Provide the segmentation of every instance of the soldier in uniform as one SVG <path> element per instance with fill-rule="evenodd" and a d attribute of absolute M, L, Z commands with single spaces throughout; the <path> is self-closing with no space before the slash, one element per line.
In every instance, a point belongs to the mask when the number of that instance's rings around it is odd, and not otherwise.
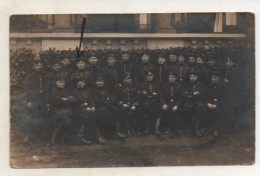
<path fill-rule="evenodd" d="M 137 122 L 137 128 L 138 126 L 137 132 L 139 133 L 143 133 L 148 134 L 149 132 L 151 133 L 155 133 L 153 132 L 159 133 L 158 129 L 159 125 L 156 126 L 156 121 L 160 116 L 159 112 L 160 108 L 159 101 L 159 88 L 160 88 L 158 84 L 159 83 L 154 80 L 154 75 L 151 71 L 147 71 L 146 74 L 146 80 L 140 90 L 140 103 L 141 101 L 140 108 L 142 109 L 142 113 L 140 113 L 140 117 L 138 117 Z"/>
<path fill-rule="evenodd" d="M 171 72 L 172 74 L 176 73 L 177 69 L 177 61 L 178 59 L 176 55 L 172 53 L 169 55 L 168 65 L 167 63 L 168 67 L 168 76 Z"/>
<path fill-rule="evenodd" d="M 196 66 L 195 71 L 198 76 L 200 80 L 198 81 L 205 82 L 206 82 L 207 78 L 206 80 L 206 75 L 207 71 L 204 65 L 204 59 L 203 61 L 202 57 L 198 57 L 196 60 Z"/>
<path fill-rule="evenodd" d="M 66 84 L 63 78 L 58 78 L 56 82 L 56 89 L 53 90 L 51 94 L 51 105 L 53 109 L 54 118 L 55 128 L 53 132 L 51 140 L 52 144 L 56 144 L 57 137 L 60 135 L 63 137 L 66 136 L 66 132 L 68 132 L 72 119 L 72 111 L 71 106 L 73 103 L 73 96 L 72 96 L 70 91 L 66 88 Z"/>
<path fill-rule="evenodd" d="M 89 127 L 94 123 L 90 120 L 93 120 L 93 117 L 91 118 L 93 115 L 94 109 L 95 108 L 91 107 L 91 99 L 89 93 L 90 92 L 85 89 L 85 81 L 84 77 L 75 77 L 74 80 L 75 85 L 76 83 L 76 87 L 73 91 L 74 104 L 73 105 L 73 114 L 74 118 L 78 118 L 80 122 L 80 129 L 78 134 L 77 135 L 83 144 L 89 144 L 93 143 L 91 141 L 86 139 L 85 136 L 86 131 L 85 126 Z M 88 134 L 87 137 L 89 137 Z"/>
<path fill-rule="evenodd" d="M 184 93 L 185 95 L 185 101 L 183 106 L 185 111 L 184 120 L 184 124 L 188 124 L 188 129 L 195 127 L 196 134 L 201 137 L 201 133 L 199 128 L 200 126 L 200 121 L 204 112 L 205 106 L 205 102 L 204 104 L 205 98 L 205 87 L 203 83 L 198 81 L 198 76 L 194 74 L 191 74 L 190 77 L 190 81 L 187 83 L 186 88 Z"/>
<path fill-rule="evenodd" d="M 49 137 L 47 131 L 49 130 L 50 126 L 50 119 L 48 119 L 48 96 L 45 87 L 46 82 L 46 78 L 45 69 L 43 63 L 39 60 L 35 60 L 34 64 L 33 65 L 33 71 L 32 73 L 27 75 L 25 83 L 25 87 L 26 101 L 27 106 L 29 115 L 24 118 L 28 118 L 25 122 L 25 135 L 24 142 L 26 143 L 30 141 L 35 139 L 37 141 L 41 140 L 46 141 L 47 141 Z"/>
<path fill-rule="evenodd" d="M 79 79 L 80 78 L 84 79 L 86 88 L 89 88 L 92 83 L 90 81 L 89 77 L 90 73 L 89 72 L 85 70 L 86 66 L 85 62 L 84 61 L 80 59 L 80 61 L 79 59 L 76 63 L 76 68 L 74 73 L 73 73 L 71 78 L 72 82 L 75 82 L 75 79 Z"/>
<path fill-rule="evenodd" d="M 106 134 L 108 138 L 109 137 L 110 137 L 114 134 L 113 123 L 112 118 L 110 113 L 108 112 L 111 112 L 111 109 L 115 108 L 112 106 L 113 102 L 113 98 L 109 93 L 109 92 L 105 87 L 104 75 L 97 75 L 97 77 L 95 83 L 95 88 L 90 91 L 90 95 L 92 95 L 92 102 L 91 106 L 95 108 L 94 116 L 93 116 L 96 126 L 96 130 L 98 137 L 98 142 L 101 144 L 105 144 L 106 141 L 103 139 L 102 135 Z"/>
<path fill-rule="evenodd" d="M 111 117 L 111 121 L 112 119 L 114 124 L 115 122 L 115 133 L 116 137 L 123 138 L 125 138 L 125 135 L 121 133 L 120 128 L 121 118 L 120 114 L 117 110 L 116 98 L 117 98 L 118 91 L 122 85 L 120 82 L 120 76 L 118 71 L 118 67 L 116 58 L 111 54 L 109 54 L 107 60 L 107 65 L 105 69 L 106 81 L 106 87 L 110 95 L 111 96 L 112 96 L 114 100 L 111 105 L 115 107 L 110 110 Z"/>
<path fill-rule="evenodd" d="M 71 78 L 74 71 L 73 72 L 72 64 L 69 58 L 68 57 L 64 57 L 61 61 L 62 66 L 61 69 L 61 74 L 63 74 L 67 83 L 67 87 L 70 88 L 72 88 L 72 85 Z"/>
<path fill-rule="evenodd" d="M 129 54 L 125 52 L 125 53 L 122 54 L 121 57 L 118 69 L 120 75 L 122 76 L 128 73 L 134 74 L 133 73 L 133 68 L 132 64 L 134 63 L 131 63 L 130 56 Z"/>
<path fill-rule="evenodd" d="M 165 81 L 165 78 L 167 74 L 167 69 L 166 60 L 161 53 L 160 57 L 157 58 L 157 64 L 155 72 L 156 77 L 160 85 L 161 87 L 162 85 Z"/>
<path fill-rule="evenodd" d="M 136 86 L 138 89 L 141 88 L 143 83 L 147 81 L 148 80 L 144 77 L 146 76 L 145 74 L 149 71 L 153 69 L 153 67 L 150 61 L 150 57 L 146 54 L 143 54 L 141 57 L 141 61 L 138 62 L 136 68 L 135 80 L 136 80 L 135 82 Z"/>
<path fill-rule="evenodd" d="M 93 55 L 88 59 L 88 65 L 86 66 L 86 70 L 89 74 L 88 81 L 88 83 L 92 84 L 88 86 L 91 86 L 87 88 L 91 88 L 91 89 L 95 87 L 95 84 L 92 83 L 95 83 L 95 79 L 96 75 L 104 73 L 102 72 L 104 71 L 100 68 L 99 63 L 99 62 L 98 58 Z"/>
<path fill-rule="evenodd" d="M 179 109 L 181 109 L 182 102 L 181 99 L 181 89 L 180 85 L 177 81 L 177 77 L 172 73 L 170 73 L 168 77 L 168 82 L 164 84 L 161 93 L 160 100 L 162 112 L 162 125 L 164 125 L 166 130 L 165 133 L 166 134 L 170 133 L 168 132 L 173 132 L 173 130 L 175 130 L 178 124 L 177 125 L 178 118 L 182 118 L 184 117 L 179 117 L 180 113 L 179 114 Z"/>
<path fill-rule="evenodd" d="M 124 123 L 126 125 L 126 129 L 128 136 L 133 135 L 131 134 L 136 134 L 135 132 L 136 122 L 136 118 L 138 114 L 139 97 L 137 89 L 134 87 L 130 73 L 127 73 L 123 78 L 123 82 L 124 84 L 120 88 L 118 94 L 117 100 L 119 109 L 121 114 L 120 127 L 119 131 L 121 132 L 122 129 L 121 128 Z"/>
<path fill-rule="evenodd" d="M 220 115 L 221 105 L 223 98 L 223 87 L 221 83 L 220 82 L 220 78 L 217 73 L 216 74 L 212 74 L 211 78 L 211 82 L 207 88 L 207 99 L 208 115 L 207 120 L 210 120 L 210 124 L 213 130 L 213 135 L 216 136 L 218 135 L 218 131 L 219 121 L 218 119 Z"/>
<path fill-rule="evenodd" d="M 187 82 L 189 80 L 188 77 L 189 68 L 185 62 L 185 57 L 181 55 L 178 58 L 178 62 L 176 74 L 177 78 L 179 78 L 179 80 L 178 81 L 183 84 Z"/>
<path fill-rule="evenodd" d="M 63 78 L 65 82 L 66 81 L 67 81 L 66 75 L 61 73 L 61 70 L 62 66 L 60 62 L 60 60 L 56 59 L 54 61 L 50 63 L 51 65 L 51 70 L 48 74 L 47 78 L 46 87 L 47 94 L 50 96 L 52 92 L 56 87 L 56 82 L 57 78 Z M 50 97 L 47 99 L 50 100 Z M 47 103 L 50 104 L 50 102 Z"/>

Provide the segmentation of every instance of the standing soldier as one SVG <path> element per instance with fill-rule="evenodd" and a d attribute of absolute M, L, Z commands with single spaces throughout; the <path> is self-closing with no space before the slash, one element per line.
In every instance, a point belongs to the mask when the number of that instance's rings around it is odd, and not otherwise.
<path fill-rule="evenodd" d="M 121 138 L 125 138 L 125 135 L 122 134 L 120 130 L 120 119 L 122 118 L 117 110 L 116 98 L 117 98 L 118 91 L 122 85 L 121 84 L 119 78 L 118 67 L 116 58 L 111 54 L 109 54 L 107 60 L 107 65 L 105 69 L 106 79 L 106 86 L 109 93 L 113 98 L 114 100 L 111 105 L 115 108 L 112 108 L 110 112 L 111 116 L 111 120 L 115 123 L 115 132 L 117 137 Z"/>
<path fill-rule="evenodd" d="M 156 119 L 160 119 L 159 109 L 160 111 L 159 98 L 159 87 L 158 83 L 154 79 L 154 75 L 151 71 L 147 71 L 145 75 L 146 75 L 146 80 L 143 84 L 142 88 L 140 90 L 140 98 L 142 113 L 140 113 L 140 117 L 138 117 L 137 122 L 138 132 L 140 133 L 144 132 L 145 134 L 152 133 L 159 133 L 158 129 L 159 125 L 156 126 Z"/>
<path fill-rule="evenodd" d="M 188 129 L 195 126 L 196 135 L 201 136 L 201 133 L 199 128 L 200 126 L 200 121 L 202 117 L 205 106 L 204 102 L 205 100 L 205 89 L 204 84 L 198 81 L 198 76 L 194 74 L 191 74 L 190 76 L 190 80 L 187 84 L 186 89 L 184 93 L 185 94 L 185 98 L 184 107 L 186 111 L 185 113 L 186 115 L 184 116 L 185 118 L 186 123 L 184 124 L 188 124 Z"/>
<path fill-rule="evenodd" d="M 167 70 L 166 59 L 165 60 L 164 55 L 161 54 L 157 59 L 157 65 L 156 69 L 155 74 L 160 85 L 161 87 L 162 85 L 165 81 L 165 78 L 167 74 Z"/>
<path fill-rule="evenodd" d="M 119 74 L 122 76 L 128 73 L 133 74 L 133 69 L 132 64 L 134 63 L 130 63 L 133 61 L 130 60 L 130 56 L 129 54 L 125 52 L 125 54 L 124 52 L 121 56 L 121 58 L 118 69 L 119 69 Z"/>
<path fill-rule="evenodd" d="M 153 69 L 152 66 L 151 61 L 150 63 L 150 58 L 147 54 L 143 54 L 141 57 L 141 61 L 138 61 L 136 68 L 136 76 L 135 74 L 136 79 L 135 80 L 136 86 L 138 89 L 141 88 L 143 83 L 147 81 L 146 76 L 145 74 L 149 71 Z"/>
<path fill-rule="evenodd" d="M 168 77 L 168 82 L 164 84 L 161 93 L 160 100 L 162 111 L 162 122 L 163 126 L 165 123 L 166 129 L 165 134 L 167 134 L 176 128 L 180 124 L 177 124 L 178 118 L 182 118 L 184 117 L 179 117 L 180 114 L 178 113 L 181 108 L 182 107 L 180 107 L 182 103 L 181 100 L 181 89 L 180 85 L 177 81 L 177 77 L 172 73 L 170 73 Z"/>
<path fill-rule="evenodd" d="M 57 137 L 60 135 L 64 138 L 69 129 L 72 119 L 72 111 L 71 106 L 73 102 L 73 97 L 71 96 L 71 92 L 67 89 L 66 84 L 63 78 L 58 78 L 56 82 L 56 88 L 52 91 L 51 96 L 51 104 L 54 116 L 55 129 L 54 130 L 52 135 L 51 142 L 52 144 L 56 144 Z"/>
<path fill-rule="evenodd" d="M 69 58 L 68 57 L 64 57 L 63 59 L 62 57 L 61 63 L 62 65 L 61 70 L 61 74 L 63 74 L 65 78 L 67 85 L 67 86 L 70 90 L 72 88 L 72 84 L 71 79 L 73 72 L 72 64 Z"/>
<path fill-rule="evenodd" d="M 169 56 L 168 67 L 168 75 L 171 73 L 172 74 L 176 73 L 177 69 L 177 56 L 175 54 L 171 53 Z"/>
<path fill-rule="evenodd" d="M 35 60 L 34 64 L 33 65 L 33 72 L 26 77 L 25 86 L 26 99 L 28 110 L 29 115 L 28 117 L 29 119 L 25 122 L 26 124 L 25 135 L 24 142 L 26 143 L 34 139 L 38 141 L 41 140 L 47 141 L 49 137 L 48 134 L 46 135 L 47 131 L 49 131 L 50 125 L 50 120 L 47 112 L 48 110 L 48 102 L 47 97 L 48 99 L 47 93 L 45 87 L 46 81 L 46 77 L 45 70 L 44 66 L 40 60 Z"/>
<path fill-rule="evenodd" d="M 93 55 L 88 59 L 88 65 L 86 66 L 86 70 L 89 74 L 88 81 L 91 85 L 89 85 L 90 87 L 88 88 L 93 88 L 95 87 L 94 82 L 95 84 L 95 79 L 96 75 L 101 74 L 102 74 L 103 70 L 99 67 L 99 62 L 98 58 Z"/>
<path fill-rule="evenodd" d="M 185 62 L 185 57 L 181 55 L 178 58 L 178 62 L 176 74 L 177 74 L 177 78 L 179 78 L 179 80 L 178 80 L 181 84 L 185 83 L 189 80 L 188 77 L 189 68 Z"/>
<path fill-rule="evenodd" d="M 120 110 L 121 111 L 122 119 L 119 127 L 120 127 L 119 131 L 121 132 L 121 128 L 123 123 L 125 123 L 128 136 L 135 134 L 135 126 L 137 113 L 139 102 L 139 97 L 137 89 L 134 87 L 130 73 L 127 73 L 123 78 L 123 85 L 119 90 L 117 99 Z"/>
<path fill-rule="evenodd" d="M 203 61 L 202 57 L 198 57 L 196 60 L 196 69 L 195 71 L 198 76 L 200 80 L 198 80 L 205 83 L 207 79 L 206 73 L 207 73 L 206 69 L 204 65 L 204 59 Z"/>
<path fill-rule="evenodd" d="M 50 100 L 50 96 L 52 92 L 56 87 L 56 82 L 57 78 L 63 78 L 63 80 L 66 80 L 66 78 L 65 74 L 62 74 L 61 71 L 62 65 L 61 65 L 59 60 L 57 59 L 56 59 L 52 62 L 50 62 L 51 66 L 51 71 L 48 73 L 46 86 L 46 90 L 49 97 L 48 96 L 48 100 Z M 48 103 L 49 105 L 49 102 Z"/>
<path fill-rule="evenodd" d="M 78 79 L 82 78 L 85 82 L 86 89 L 87 88 L 89 88 L 92 83 L 90 82 L 89 81 L 89 72 L 88 72 L 85 70 L 86 66 L 85 62 L 84 61 L 80 59 L 76 64 L 76 68 L 74 73 L 73 73 L 71 78 L 73 83 L 74 82 L 75 82 L 76 79 Z"/>

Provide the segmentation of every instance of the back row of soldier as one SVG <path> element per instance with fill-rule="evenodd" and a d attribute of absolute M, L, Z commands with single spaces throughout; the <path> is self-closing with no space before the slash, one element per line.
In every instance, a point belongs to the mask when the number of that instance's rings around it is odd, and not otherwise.
<path fill-rule="evenodd" d="M 191 53 L 185 56 L 181 53 L 173 51 L 167 55 L 161 53 L 156 56 L 144 52 L 137 58 L 133 58 L 130 53 L 126 52 L 116 56 L 112 54 L 105 54 L 102 56 L 106 60 L 101 60 L 94 54 L 86 58 L 84 57 L 73 60 L 71 58 L 59 56 L 60 59 L 52 59 L 51 70 L 47 74 L 43 71 L 45 66 L 43 56 L 38 60 L 36 59 L 33 67 L 35 71 L 29 75 L 26 81 L 25 91 L 27 95 L 27 106 L 33 111 L 32 115 L 40 119 L 33 125 L 38 124 L 38 131 L 53 119 L 55 122 L 55 128 L 51 139 L 52 143 L 56 143 L 58 135 L 67 133 L 73 121 L 77 121 L 76 130 L 77 137 L 84 143 L 89 144 L 93 140 L 88 133 L 94 134 L 96 140 L 100 143 L 105 143 L 104 136 L 109 137 L 114 136 L 121 138 L 135 134 L 143 134 L 154 133 L 158 135 L 162 132 L 166 134 L 177 131 L 180 133 L 194 131 L 198 136 L 202 135 L 200 122 L 205 119 L 210 122 L 213 135 L 218 135 L 218 124 L 217 120 L 223 99 L 224 99 L 223 92 L 225 88 L 233 78 L 233 74 L 234 64 L 231 57 L 223 56 L 226 60 L 221 63 L 219 58 L 214 54 Z M 44 112 L 47 108 L 52 114 L 48 122 L 44 116 L 49 115 Z M 92 128 L 90 133 L 88 128 Z"/>

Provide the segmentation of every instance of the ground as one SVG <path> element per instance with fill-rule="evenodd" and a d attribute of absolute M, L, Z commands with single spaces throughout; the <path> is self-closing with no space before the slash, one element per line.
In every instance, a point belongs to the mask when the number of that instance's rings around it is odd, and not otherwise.
<path fill-rule="evenodd" d="M 106 145 L 93 144 L 88 146 L 82 145 L 64 145 L 34 144 L 30 143 L 25 145 L 20 143 L 16 137 L 11 134 L 11 146 L 10 159 L 11 167 L 18 168 L 51 168 L 56 167 L 60 168 L 69 167 L 73 168 L 82 167 L 106 167 L 145 166 L 167 166 L 190 165 L 238 165 L 236 164 L 249 165 L 254 164 L 255 148 L 254 142 L 255 140 L 254 131 L 249 129 L 245 129 L 221 134 L 217 137 L 207 136 L 200 137 L 188 135 L 170 136 L 163 136 L 161 139 L 151 135 L 145 136 L 133 136 L 126 139 L 126 141 L 122 141 L 114 139 L 108 140 Z"/>

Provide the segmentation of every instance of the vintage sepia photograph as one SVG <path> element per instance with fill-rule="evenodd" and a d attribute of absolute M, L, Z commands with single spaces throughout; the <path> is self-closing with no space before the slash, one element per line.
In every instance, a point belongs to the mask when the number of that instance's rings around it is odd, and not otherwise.
<path fill-rule="evenodd" d="M 10 31 L 9 35 L 10 65 L 10 168 L 83 168 L 118 167 L 175 166 L 248 165 L 255 164 L 255 15 L 249 12 L 179 13 L 101 14 L 42 14 L 14 15 L 10 16 Z"/>

